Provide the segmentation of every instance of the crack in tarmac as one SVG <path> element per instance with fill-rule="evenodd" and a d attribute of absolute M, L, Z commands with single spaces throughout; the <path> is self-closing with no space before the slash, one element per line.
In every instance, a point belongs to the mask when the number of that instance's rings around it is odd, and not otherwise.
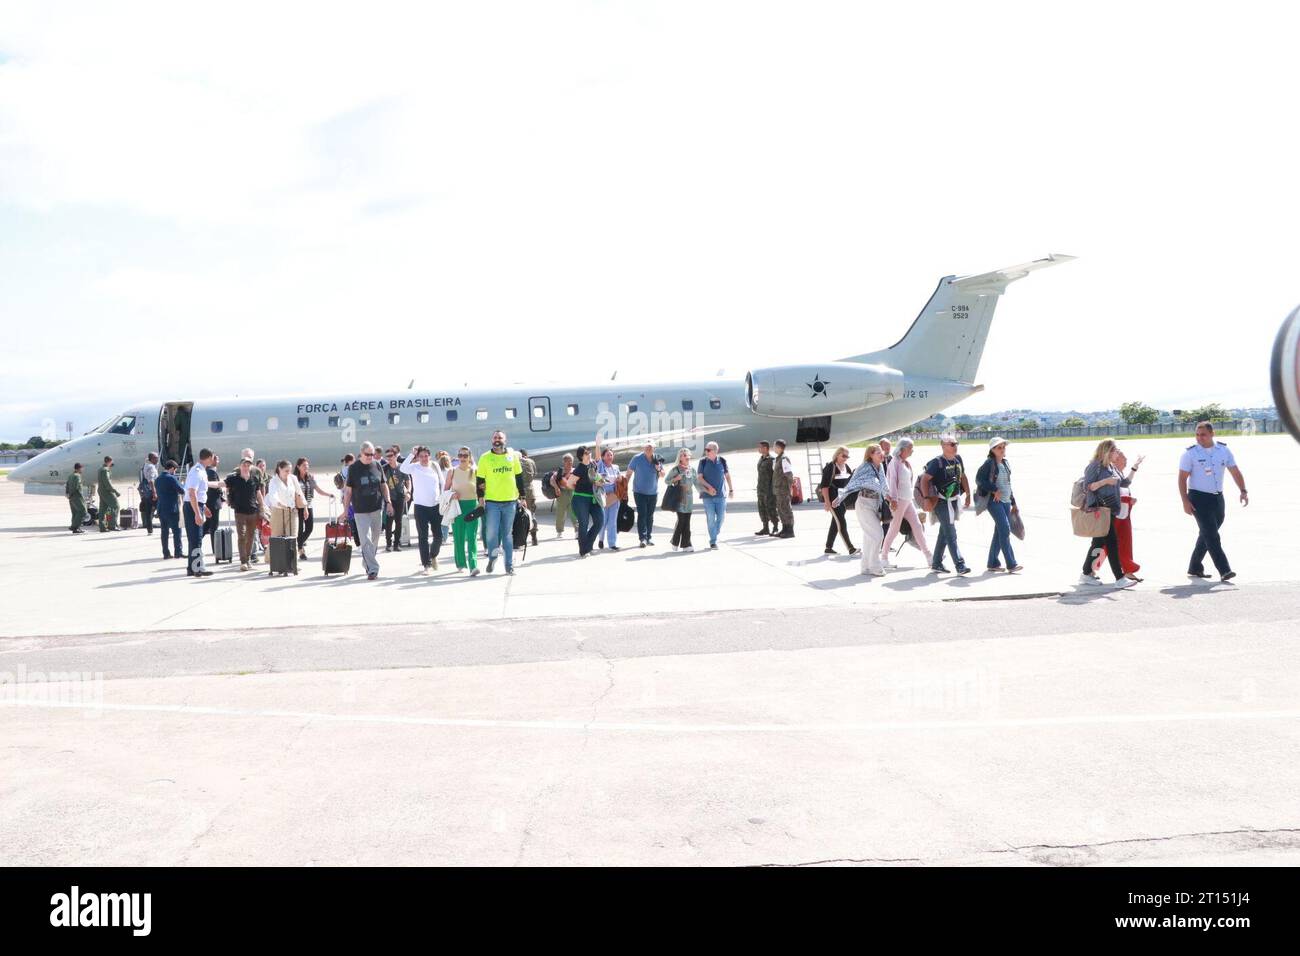
<path fill-rule="evenodd" d="M 1079 844 L 1043 844 L 1009 845 L 1004 849 L 991 849 L 976 851 L 976 855 L 1000 856 L 1011 855 L 1024 858 L 1031 862 L 1060 866 L 1078 864 L 1073 860 L 1055 861 L 1049 858 L 1034 857 L 1033 851 L 1090 851 L 1095 857 L 1097 848 L 1124 846 L 1151 846 L 1180 840 L 1209 839 L 1238 836 L 1253 836 L 1267 838 L 1300 834 L 1300 828 L 1278 828 L 1272 829 L 1242 828 L 1231 830 L 1206 831 L 1172 834 L 1163 836 L 1126 838 Z M 792 863 L 773 863 L 759 864 L 764 868 L 795 868 L 837 864 L 912 863 L 927 865 L 942 865 L 948 858 L 900 857 L 839 857 Z M 1283 845 L 1291 845 L 1291 841 L 1286 841 Z"/>

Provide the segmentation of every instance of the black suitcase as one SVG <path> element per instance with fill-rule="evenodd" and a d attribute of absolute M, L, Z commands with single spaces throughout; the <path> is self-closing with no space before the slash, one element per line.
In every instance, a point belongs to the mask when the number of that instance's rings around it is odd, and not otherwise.
<path fill-rule="evenodd" d="M 327 542 L 322 553 L 322 568 L 324 575 L 336 574 L 345 574 L 349 573 L 352 550 L 346 539 L 334 539 Z"/>
<path fill-rule="evenodd" d="M 212 535 L 212 546 L 214 562 L 219 563 L 224 562 L 231 563 L 233 559 L 232 529 L 218 527 Z"/>
<path fill-rule="evenodd" d="M 297 560 L 298 554 L 296 537 L 288 536 L 274 536 L 269 539 L 268 552 L 270 565 L 268 574 L 278 574 L 285 575 L 298 573 Z"/>
<path fill-rule="evenodd" d="M 137 527 L 137 511 L 133 508 L 126 508 L 120 510 L 118 517 L 118 524 L 121 529 L 132 529 Z"/>

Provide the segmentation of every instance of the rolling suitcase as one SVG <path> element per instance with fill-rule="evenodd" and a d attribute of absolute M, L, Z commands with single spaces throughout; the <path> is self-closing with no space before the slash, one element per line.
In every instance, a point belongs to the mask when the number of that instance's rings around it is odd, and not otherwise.
<path fill-rule="evenodd" d="M 336 573 L 345 575 L 349 572 L 352 549 L 352 532 L 346 518 L 336 518 L 334 514 L 334 504 L 331 500 L 329 519 L 325 526 L 325 542 L 322 554 L 322 570 L 325 576 Z"/>
<path fill-rule="evenodd" d="M 232 529 L 228 527 L 219 527 L 212 533 L 212 546 L 214 562 L 219 563 L 225 562 L 230 564 L 233 560 L 233 539 Z"/>
<path fill-rule="evenodd" d="M 298 573 L 297 560 L 298 554 L 296 537 L 290 536 L 272 536 L 269 540 L 268 552 L 269 558 L 269 575 L 278 574 L 285 575 Z"/>
<path fill-rule="evenodd" d="M 798 505 L 804 502 L 804 498 L 802 484 L 800 477 L 794 475 L 791 482 L 791 505 Z"/>
<path fill-rule="evenodd" d="M 118 516 L 118 524 L 121 529 L 133 529 L 138 527 L 138 510 L 133 506 L 133 497 L 132 490 L 128 488 L 127 493 L 128 507 L 121 509 Z"/>
<path fill-rule="evenodd" d="M 349 572 L 352 549 L 348 531 L 345 525 L 344 530 L 345 534 L 341 537 L 327 540 L 322 553 L 322 570 L 324 575 L 341 574 L 345 575 Z"/>

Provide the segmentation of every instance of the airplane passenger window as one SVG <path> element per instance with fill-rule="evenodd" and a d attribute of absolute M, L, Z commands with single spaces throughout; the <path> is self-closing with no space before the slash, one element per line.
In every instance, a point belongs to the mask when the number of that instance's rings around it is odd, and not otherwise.
<path fill-rule="evenodd" d="M 629 413 L 634 413 L 638 410 L 638 406 L 636 402 L 627 403 L 627 409 Z"/>
<path fill-rule="evenodd" d="M 510 407 L 505 409 L 505 419 L 515 419 L 517 416 L 517 408 Z"/>
<path fill-rule="evenodd" d="M 488 410 L 485 408 L 478 408 L 476 411 L 476 420 L 481 421 L 486 421 L 488 418 Z"/>
<path fill-rule="evenodd" d="M 447 421 L 456 421 L 458 417 L 458 413 L 455 409 L 451 409 L 446 412 Z"/>
<path fill-rule="evenodd" d="M 249 427 L 248 419 L 245 418 L 237 419 L 236 426 L 237 431 L 242 432 L 246 432 Z"/>
<path fill-rule="evenodd" d="M 541 405 L 535 405 L 533 408 L 533 417 L 540 419 L 545 417 L 546 411 L 545 406 Z"/>
<path fill-rule="evenodd" d="M 714 398 L 710 400 L 710 408 L 713 410 L 719 410 L 721 407 L 721 403 L 720 399 Z"/>
<path fill-rule="evenodd" d="M 390 412 L 388 416 L 388 420 L 390 425 L 396 425 L 400 423 L 400 413 L 396 413 Z"/>
<path fill-rule="evenodd" d="M 338 427 L 339 423 L 339 416 L 328 416 L 328 427 Z"/>
<path fill-rule="evenodd" d="M 297 427 L 300 429 L 307 429 L 310 425 L 310 419 L 306 416 L 300 416 L 297 420 Z"/>
<path fill-rule="evenodd" d="M 566 407 L 566 411 L 567 415 L 572 416 L 576 416 L 578 413 L 578 404 L 568 404 Z"/>
<path fill-rule="evenodd" d="M 278 417 L 268 417 L 266 424 L 267 430 L 278 430 Z"/>
<path fill-rule="evenodd" d="M 371 422 L 370 423 L 370 418 L 367 414 L 359 417 L 358 422 L 359 427 L 369 427 Z"/>
<path fill-rule="evenodd" d="M 417 412 L 417 422 L 421 424 L 427 424 L 429 420 L 429 413 L 425 411 Z"/>
<path fill-rule="evenodd" d="M 122 416 L 110 430 L 110 433 L 130 435 L 133 429 L 135 421 L 135 416 Z"/>
<path fill-rule="evenodd" d="M 212 433 L 221 433 L 223 429 L 223 422 L 219 420 L 215 420 L 211 422 L 210 429 Z"/>
<path fill-rule="evenodd" d="M 693 411 L 693 400 L 682 400 L 682 411 Z"/>

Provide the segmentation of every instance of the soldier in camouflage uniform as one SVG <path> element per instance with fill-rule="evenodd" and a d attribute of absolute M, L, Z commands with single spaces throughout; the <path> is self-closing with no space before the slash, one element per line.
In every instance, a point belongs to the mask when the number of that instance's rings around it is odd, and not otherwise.
<path fill-rule="evenodd" d="M 757 499 L 759 516 L 762 521 L 762 528 L 754 534 L 758 535 L 768 535 L 774 532 L 777 526 L 777 514 L 772 485 L 774 461 L 771 456 L 769 442 L 762 440 L 759 444 L 759 456 L 757 464 Z M 773 530 L 768 530 L 770 524 Z"/>
<path fill-rule="evenodd" d="M 772 486 L 775 503 L 775 513 L 782 526 L 780 533 L 774 532 L 774 536 L 782 538 L 794 538 L 793 523 L 793 515 L 791 503 L 791 494 L 793 475 L 789 459 L 785 454 L 785 444 L 783 440 L 777 440 L 775 444 L 775 455 L 772 468 Z"/>
<path fill-rule="evenodd" d="M 97 476 L 97 485 L 100 502 L 100 514 L 98 525 L 101 532 L 113 529 L 120 530 L 118 524 L 119 502 L 118 495 L 112 483 L 111 468 L 114 460 L 109 456 L 105 456 L 103 465 L 99 470 Z"/>
<path fill-rule="evenodd" d="M 83 533 L 82 526 L 87 513 L 83 489 L 82 474 L 82 464 L 78 461 L 74 466 L 74 471 L 69 477 L 65 485 L 65 494 L 68 499 L 71 510 L 71 532 L 78 534 Z"/>
<path fill-rule="evenodd" d="M 536 507 L 534 483 L 537 478 L 537 469 L 536 462 L 528 456 L 526 450 L 520 449 L 520 453 L 525 502 L 528 509 L 532 514 L 534 519 L 532 523 L 531 534 L 531 543 L 537 546 L 536 515 Z"/>

